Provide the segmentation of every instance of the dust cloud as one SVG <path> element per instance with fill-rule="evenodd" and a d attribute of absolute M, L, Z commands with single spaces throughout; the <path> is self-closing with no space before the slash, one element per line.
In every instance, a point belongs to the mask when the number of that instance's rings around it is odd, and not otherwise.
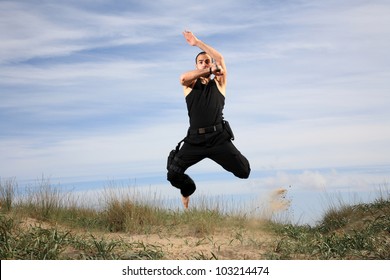
<path fill-rule="evenodd" d="M 269 194 L 268 203 L 268 207 L 270 211 L 275 212 L 279 212 L 288 210 L 290 208 L 291 202 L 292 201 L 287 198 L 287 192 L 288 192 L 286 188 L 281 188 L 274 190 Z"/>
<path fill-rule="evenodd" d="M 256 204 L 251 207 L 253 209 L 249 214 L 254 217 L 267 220 L 283 216 L 287 217 L 290 213 L 291 200 L 288 194 L 288 188 L 281 187 L 269 191 L 268 193 L 264 194 L 256 201 L 253 202 Z"/>

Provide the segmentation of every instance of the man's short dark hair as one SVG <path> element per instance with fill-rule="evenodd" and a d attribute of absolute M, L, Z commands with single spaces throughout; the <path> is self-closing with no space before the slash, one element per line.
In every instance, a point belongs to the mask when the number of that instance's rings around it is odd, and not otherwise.
<path fill-rule="evenodd" d="M 196 65 L 197 63 L 197 59 L 199 55 L 201 55 L 208 54 L 204 51 L 203 51 L 199 53 L 198 54 L 195 59 Z"/>

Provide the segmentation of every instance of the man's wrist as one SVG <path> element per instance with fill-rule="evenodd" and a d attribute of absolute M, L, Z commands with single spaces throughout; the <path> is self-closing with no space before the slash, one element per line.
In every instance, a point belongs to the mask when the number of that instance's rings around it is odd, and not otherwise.
<path fill-rule="evenodd" d="M 194 46 L 195 46 L 202 49 L 203 50 L 200 46 L 202 43 L 200 39 L 196 38 L 196 40 Z"/>

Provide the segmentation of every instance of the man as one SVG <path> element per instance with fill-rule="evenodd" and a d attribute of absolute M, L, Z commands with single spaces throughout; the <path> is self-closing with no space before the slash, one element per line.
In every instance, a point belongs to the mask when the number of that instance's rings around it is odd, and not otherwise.
<path fill-rule="evenodd" d="M 182 32 L 189 45 L 199 47 L 202 51 L 195 57 L 196 69 L 183 73 L 180 77 L 180 82 L 183 86 L 185 99 L 187 104 L 190 126 L 183 145 L 179 150 L 180 142 L 178 146 L 176 153 L 170 154 L 167 166 L 168 171 L 167 178 L 174 187 L 180 189 L 184 208 L 188 208 L 190 195 L 194 193 L 196 187 L 193 181 L 185 172 L 187 168 L 197 163 L 205 158 L 211 159 L 236 176 L 245 179 L 249 177 L 250 171 L 250 166 L 248 161 L 232 143 L 234 138 L 228 122 L 223 119 L 223 110 L 225 102 L 227 75 L 227 70 L 223 56 L 216 50 L 199 39 L 191 31 Z"/>

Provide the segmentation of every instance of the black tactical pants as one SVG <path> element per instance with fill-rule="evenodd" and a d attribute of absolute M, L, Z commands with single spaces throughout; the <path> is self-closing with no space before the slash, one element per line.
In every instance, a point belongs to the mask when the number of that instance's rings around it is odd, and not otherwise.
<path fill-rule="evenodd" d="M 250 165 L 248 161 L 233 144 L 229 134 L 225 129 L 221 132 L 215 132 L 202 135 L 191 135 L 187 136 L 183 145 L 177 153 L 168 168 L 167 178 L 171 185 L 179 189 L 180 189 L 182 195 L 186 197 L 194 193 L 196 186 L 193 180 L 188 175 L 184 173 L 188 168 L 206 158 L 208 158 L 214 161 L 220 165 L 226 170 L 234 174 L 236 177 L 244 179 L 248 178 L 250 173 Z"/>

